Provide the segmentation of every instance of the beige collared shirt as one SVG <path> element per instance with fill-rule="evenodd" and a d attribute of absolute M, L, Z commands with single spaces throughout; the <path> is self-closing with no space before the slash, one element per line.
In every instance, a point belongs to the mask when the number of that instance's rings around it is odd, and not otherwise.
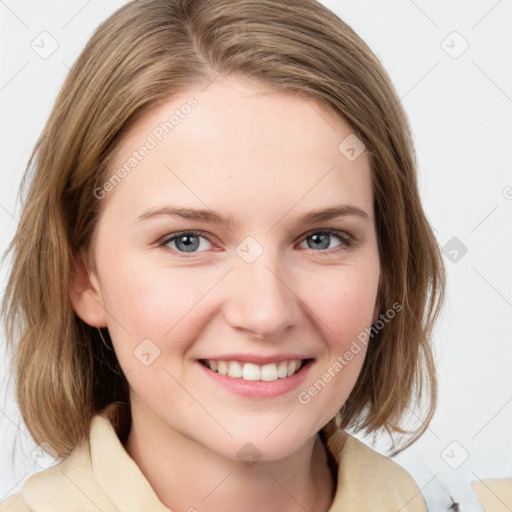
<path fill-rule="evenodd" d="M 89 441 L 82 444 L 67 458 L 60 463 L 30 477 L 18 493 L 6 499 L 0 506 L 0 512 L 166 512 L 170 511 L 160 501 L 145 477 L 123 446 L 109 420 L 100 413 L 92 419 Z M 370 448 L 359 440 L 342 430 L 326 427 L 327 448 L 337 462 L 337 484 L 335 497 L 329 512 L 428 512 L 421 492 L 412 478 L 401 466 Z"/>

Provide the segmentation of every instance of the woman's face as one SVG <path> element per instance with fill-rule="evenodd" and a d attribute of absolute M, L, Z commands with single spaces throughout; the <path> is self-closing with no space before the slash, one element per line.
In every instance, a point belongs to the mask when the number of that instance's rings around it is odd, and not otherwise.
<path fill-rule="evenodd" d="M 107 325 L 121 366 L 131 388 L 133 413 L 156 422 L 167 432 L 186 438 L 234 460 L 252 443 L 264 459 L 274 460 L 292 453 L 321 429 L 345 402 L 358 377 L 367 348 L 360 342 L 356 351 L 352 342 L 377 318 L 376 300 L 380 274 L 369 161 L 349 127 L 316 104 L 295 94 L 279 92 L 231 77 L 216 80 L 205 89 L 192 89 L 153 109 L 137 122 L 116 155 L 111 184 L 95 192 L 104 207 L 96 229 L 94 251 L 96 270 L 90 273 L 90 288 L 73 302 L 79 315 L 92 325 Z"/>

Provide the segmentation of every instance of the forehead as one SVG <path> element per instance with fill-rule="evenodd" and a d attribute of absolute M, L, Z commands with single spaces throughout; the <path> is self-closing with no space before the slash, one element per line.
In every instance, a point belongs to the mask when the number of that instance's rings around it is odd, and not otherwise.
<path fill-rule="evenodd" d="M 184 201 L 191 206 L 227 211 L 231 206 L 262 214 L 277 206 L 290 208 L 299 201 L 307 207 L 321 207 L 322 203 L 347 201 L 367 210 L 372 216 L 371 177 L 368 155 L 364 152 L 356 158 L 346 151 L 355 136 L 349 125 L 316 102 L 292 91 L 279 91 L 264 84 L 232 77 L 222 77 L 207 86 L 191 88 L 152 108 L 133 126 L 117 152 L 110 169 L 112 176 L 123 168 L 125 176 L 110 194 L 114 196 L 131 194 L 131 205 L 140 210 L 148 206 L 148 202 Z"/>

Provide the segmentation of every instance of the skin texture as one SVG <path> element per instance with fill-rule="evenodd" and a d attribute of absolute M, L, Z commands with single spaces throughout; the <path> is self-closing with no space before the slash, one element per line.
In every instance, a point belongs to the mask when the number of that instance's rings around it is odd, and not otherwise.
<path fill-rule="evenodd" d="M 349 126 L 315 103 L 293 93 L 277 92 L 266 86 L 233 77 L 221 77 L 208 86 L 189 89 L 147 112 L 135 125 L 118 151 L 112 172 L 121 167 L 164 120 L 192 96 L 199 102 L 104 198 L 94 240 L 95 271 L 82 271 L 75 282 L 72 301 L 79 316 L 90 325 L 108 327 L 119 362 L 130 384 L 133 421 L 126 447 L 164 504 L 174 510 L 280 510 L 328 510 L 335 489 L 325 460 L 325 451 L 315 434 L 336 414 L 353 388 L 364 360 L 365 346 L 307 405 L 298 402 L 298 394 L 312 386 L 350 346 L 353 340 L 379 316 L 376 304 L 380 266 L 375 228 L 369 159 L 365 153 L 351 162 L 337 147 L 352 132 Z M 299 388 L 267 399 L 243 397 L 215 384 L 197 360 L 235 353 L 272 356 L 291 353 L 315 358 Z M 168 205 L 213 210 L 233 219 L 233 225 L 161 215 L 137 222 L 137 217 L 149 208 Z M 353 214 L 307 224 L 296 220 L 309 211 L 342 205 L 352 205 L 368 213 L 369 220 Z M 168 235 L 185 230 L 201 230 L 205 234 L 194 252 L 183 252 L 183 244 L 168 242 L 167 249 L 157 243 Z M 353 243 L 349 246 L 332 234 L 319 249 L 310 238 L 320 230 L 338 230 L 351 236 Z M 248 443 L 254 444 L 262 458 L 251 468 L 241 463 L 236 453 Z M 263 252 L 249 264 L 236 249 L 250 235 L 249 253 Z M 145 338 L 152 363 L 146 366 L 133 353 Z"/>

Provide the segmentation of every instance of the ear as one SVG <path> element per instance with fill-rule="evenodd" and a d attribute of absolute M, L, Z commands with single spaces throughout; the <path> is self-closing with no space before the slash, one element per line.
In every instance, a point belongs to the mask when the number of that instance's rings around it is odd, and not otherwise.
<path fill-rule="evenodd" d="M 107 327 L 107 316 L 102 297 L 98 279 L 94 272 L 90 272 L 87 266 L 87 261 L 84 250 L 82 249 L 74 256 L 74 270 L 71 283 L 70 296 L 71 302 L 76 313 L 84 322 L 94 327 Z"/>

